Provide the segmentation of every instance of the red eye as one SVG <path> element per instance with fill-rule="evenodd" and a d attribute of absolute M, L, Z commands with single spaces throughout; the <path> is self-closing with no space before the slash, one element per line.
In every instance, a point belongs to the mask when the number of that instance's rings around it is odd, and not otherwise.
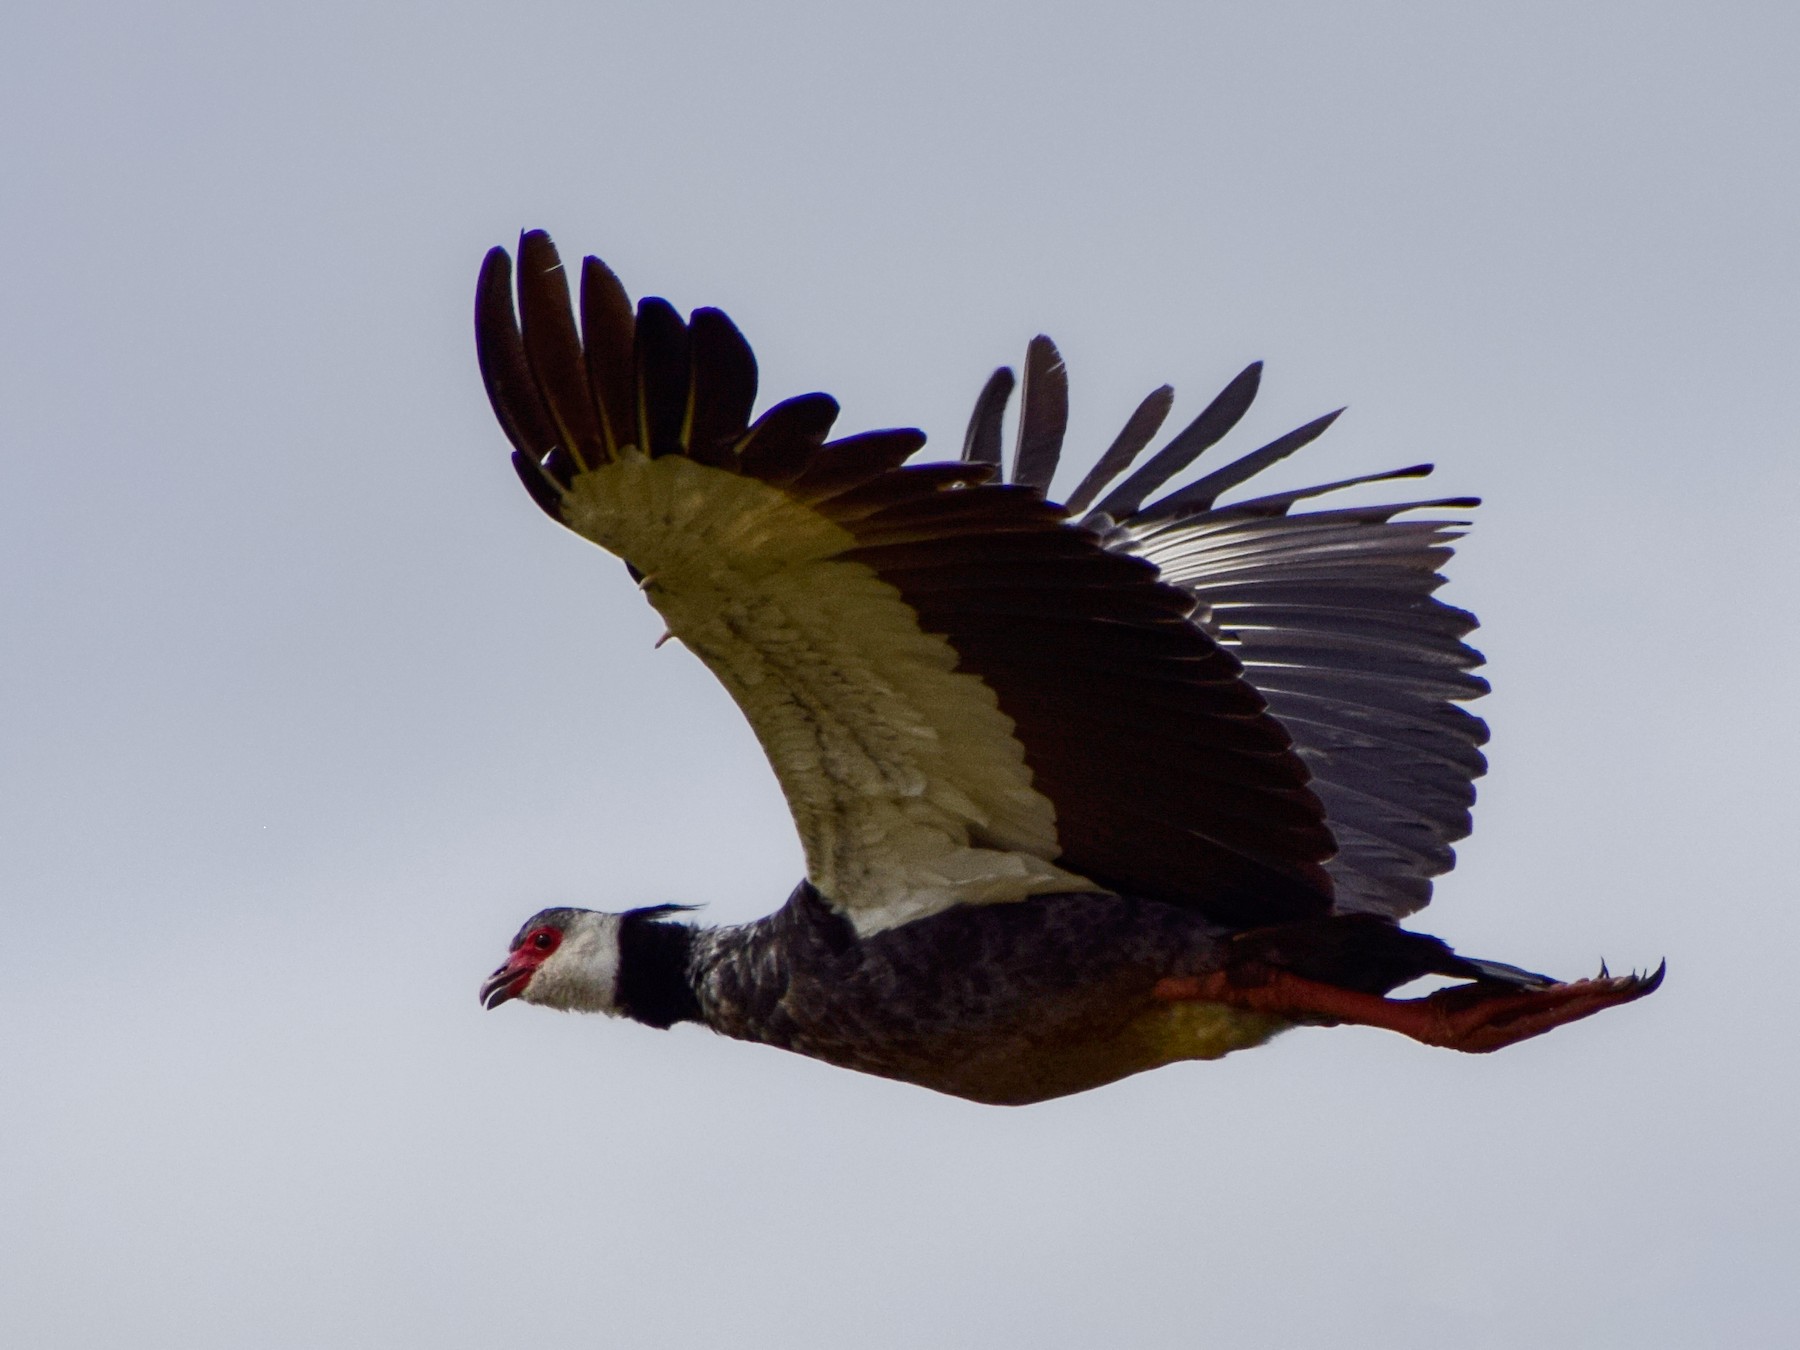
<path fill-rule="evenodd" d="M 554 930 L 542 929 L 534 933 L 529 940 L 532 946 L 541 951 L 548 952 L 558 944 L 559 936 Z"/>

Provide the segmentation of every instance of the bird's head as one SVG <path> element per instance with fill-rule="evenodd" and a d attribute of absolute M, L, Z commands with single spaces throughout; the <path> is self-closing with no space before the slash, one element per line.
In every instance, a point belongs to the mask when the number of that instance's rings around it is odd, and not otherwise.
<path fill-rule="evenodd" d="M 482 1005 L 490 1009 L 513 999 L 571 1011 L 619 1013 L 619 975 L 621 963 L 621 930 L 626 916 L 565 907 L 546 909 L 529 918 L 512 941 L 508 958 L 481 986 Z"/>

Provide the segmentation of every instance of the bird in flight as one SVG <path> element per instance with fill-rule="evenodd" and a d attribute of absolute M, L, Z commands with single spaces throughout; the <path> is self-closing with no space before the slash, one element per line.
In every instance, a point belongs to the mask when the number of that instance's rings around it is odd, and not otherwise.
<path fill-rule="evenodd" d="M 1175 1061 L 1214 1059 L 1300 1025 L 1366 1024 L 1465 1052 L 1494 1050 L 1652 992 L 1664 971 L 1566 982 L 1462 954 L 1399 923 L 1424 906 L 1469 825 L 1486 726 L 1459 705 L 1486 691 L 1465 638 L 1475 618 L 1434 598 L 1470 498 L 1334 506 L 1340 488 L 1425 475 L 1429 465 L 1259 496 L 1233 492 L 1320 435 L 1337 414 L 1322 417 L 1170 491 L 1167 484 L 1233 428 L 1254 398 L 1261 367 L 1253 364 L 1138 468 L 1173 403 L 1168 386 L 1151 393 L 1065 501 L 1048 497 L 1067 421 L 1067 373 L 1048 338 L 1029 344 L 1011 472 L 1002 469 L 1002 425 L 1015 377 L 1000 369 L 980 394 L 959 461 L 911 464 L 924 434 L 888 429 L 830 439 L 838 404 L 820 392 L 779 401 L 752 419 L 758 383 L 753 352 L 726 314 L 629 296 L 598 258 L 583 260 L 577 321 L 563 267 L 547 234 L 522 235 L 516 274 L 504 248 L 489 252 L 479 279 L 475 326 L 482 374 L 522 482 L 544 513 L 622 560 L 667 629 L 721 680 L 751 724 L 790 806 L 804 849 L 806 877 L 776 912 L 744 926 L 698 927 L 668 904 L 611 912 L 551 907 L 527 920 L 481 998 L 624 1016 L 660 1028 L 684 1022 L 981 1102 L 1021 1105 L 1081 1091 Z M 1425 975 L 1456 981 L 1420 998 L 1389 995 Z"/>

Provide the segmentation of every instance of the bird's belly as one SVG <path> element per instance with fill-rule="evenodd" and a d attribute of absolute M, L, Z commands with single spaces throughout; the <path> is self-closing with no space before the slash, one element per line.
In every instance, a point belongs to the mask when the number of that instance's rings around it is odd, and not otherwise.
<path fill-rule="evenodd" d="M 1024 1105 L 1081 1092 L 1181 1060 L 1209 1060 L 1263 1043 L 1292 1024 L 1280 1018 L 1238 1010 L 1217 1003 L 1189 1002 L 1173 1004 L 1146 1004 L 1132 1014 L 1068 1019 L 1035 1019 L 1026 1023 L 846 1045 L 809 1047 L 805 1052 L 850 1068 L 914 1083 L 973 1101 L 997 1105 Z"/>

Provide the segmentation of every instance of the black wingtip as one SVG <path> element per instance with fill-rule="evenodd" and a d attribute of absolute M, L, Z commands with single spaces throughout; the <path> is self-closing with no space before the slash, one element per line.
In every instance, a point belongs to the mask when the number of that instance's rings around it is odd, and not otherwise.
<path fill-rule="evenodd" d="M 1008 367 L 999 367 L 989 378 L 978 397 L 966 431 L 962 457 L 965 461 L 999 466 L 1002 458 L 1001 436 L 1003 417 L 1015 384 L 1014 372 Z"/>
<path fill-rule="evenodd" d="M 1174 388 L 1164 383 L 1143 399 L 1110 445 L 1068 498 L 1067 507 L 1071 514 L 1079 514 L 1087 510 L 1099 492 L 1128 469 L 1160 429 L 1173 405 Z"/>
<path fill-rule="evenodd" d="M 804 470 L 824 444 L 840 410 L 836 400 L 827 394 L 816 392 L 788 398 L 770 407 L 751 425 L 736 448 L 740 472 L 772 482 L 787 482 Z"/>
<path fill-rule="evenodd" d="M 1058 464 L 1068 420 L 1068 386 L 1066 365 L 1051 338 L 1039 333 L 1028 343 L 1012 479 L 1014 483 L 1048 492 Z"/>
<path fill-rule="evenodd" d="M 591 254 L 583 259 L 580 280 L 581 332 L 589 386 L 593 396 L 608 456 L 615 459 L 625 446 L 638 442 L 635 344 L 635 308 L 621 281 L 608 265 Z"/>
<path fill-rule="evenodd" d="M 1238 373 L 1201 413 L 1148 461 L 1101 501 L 1096 510 L 1117 520 L 1135 514 L 1145 501 L 1199 456 L 1229 433 L 1249 410 L 1260 387 L 1263 363 L 1255 360 Z"/>
<path fill-rule="evenodd" d="M 660 296 L 644 296 L 637 304 L 635 343 L 639 447 L 651 458 L 680 452 L 691 376 L 691 337 L 677 309 Z"/>
<path fill-rule="evenodd" d="M 1139 514 L 1145 520 L 1164 521 L 1212 509 L 1219 496 L 1294 453 L 1322 435 L 1347 409 L 1340 407 L 1274 440 L 1140 510 Z"/>
<path fill-rule="evenodd" d="M 568 467 L 582 472 L 605 460 L 607 454 L 586 369 L 582 340 L 571 301 L 567 270 L 548 233 L 534 229 L 521 235 L 518 262 L 518 308 L 527 363 L 537 390 L 553 422 L 563 458 L 569 461 Z"/>
<path fill-rule="evenodd" d="M 503 247 L 490 248 L 479 271 L 474 308 L 474 322 L 478 363 L 495 416 L 514 447 L 556 478 L 569 468 L 559 451 L 560 435 L 530 368 L 514 299 L 512 260 Z"/>
<path fill-rule="evenodd" d="M 757 392 L 758 376 L 754 353 L 738 328 L 722 310 L 704 306 L 692 312 L 689 323 L 692 357 L 690 386 L 682 440 L 691 455 L 711 463 L 719 459 L 747 431 Z"/>

